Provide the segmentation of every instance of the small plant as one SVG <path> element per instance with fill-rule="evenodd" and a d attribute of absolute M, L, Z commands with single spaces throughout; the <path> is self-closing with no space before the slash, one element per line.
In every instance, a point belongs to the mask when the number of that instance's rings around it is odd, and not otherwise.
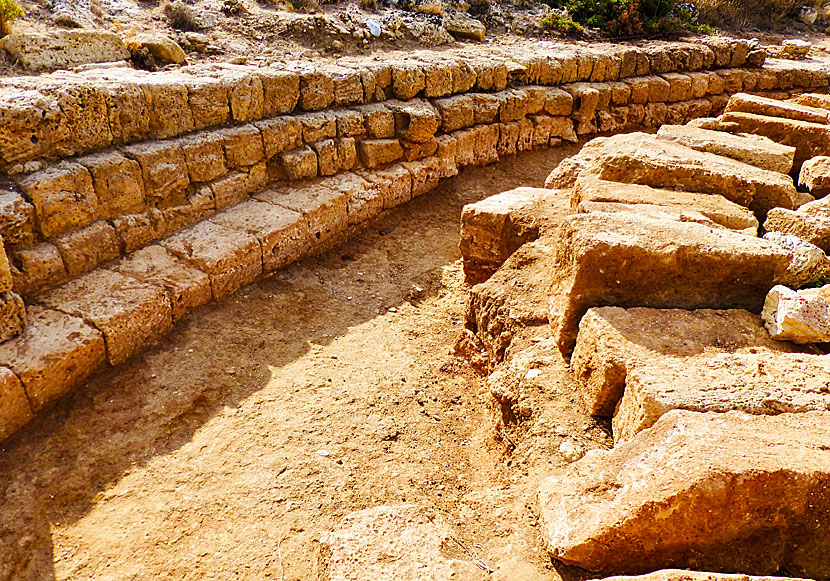
<path fill-rule="evenodd" d="M 361 9 L 369 11 L 375 11 L 377 8 L 377 0 L 359 0 L 358 4 Z"/>
<path fill-rule="evenodd" d="M 24 15 L 24 10 L 13 1 L 15 0 L 0 0 L 0 37 L 6 36 L 11 33 L 11 22 L 16 19 Z"/>
<path fill-rule="evenodd" d="M 286 0 L 286 8 L 292 11 L 310 13 L 319 11 L 321 8 L 318 0 Z"/>
<path fill-rule="evenodd" d="M 569 15 L 554 12 L 550 12 L 538 22 L 544 29 L 558 32 L 566 35 L 583 33 L 583 27 L 572 19 Z"/>
<path fill-rule="evenodd" d="M 170 4 L 165 5 L 163 11 L 168 20 L 169 25 L 173 28 L 182 31 L 197 31 L 202 27 L 200 19 L 195 10 L 180 0 L 177 0 Z"/>

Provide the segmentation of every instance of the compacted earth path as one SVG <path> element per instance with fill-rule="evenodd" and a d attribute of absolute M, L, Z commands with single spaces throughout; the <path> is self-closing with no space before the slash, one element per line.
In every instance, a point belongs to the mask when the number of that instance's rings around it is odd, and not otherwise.
<path fill-rule="evenodd" d="M 350 242 L 314 259 L 306 260 L 247 287 L 228 300 L 200 308 L 142 356 L 96 378 L 5 443 L 0 462 L 0 579 L 188 579 L 233 578 L 314 579 L 320 538 L 350 512 L 379 505 L 411 503 L 432 507 L 457 529 L 457 554 L 495 571 L 489 579 L 548 579 L 557 576 L 536 532 L 535 496 L 540 480 L 562 461 L 556 450 L 508 456 L 494 436 L 492 400 L 473 369 L 452 351 L 464 327 L 466 288 L 457 249 L 461 207 L 517 185 L 541 185 L 551 168 L 580 148 L 575 146 L 524 153 L 495 166 L 467 169 L 432 192 L 392 211 Z M 610 447 L 610 437 L 587 417 L 563 408 L 559 436 L 571 434 L 583 445 Z"/>

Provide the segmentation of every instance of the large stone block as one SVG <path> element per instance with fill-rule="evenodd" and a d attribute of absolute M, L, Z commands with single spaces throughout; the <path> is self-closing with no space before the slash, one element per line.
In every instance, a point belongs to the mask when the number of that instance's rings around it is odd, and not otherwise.
<path fill-rule="evenodd" d="M 4 441 L 26 424 L 34 417 L 24 389 L 20 381 L 12 371 L 5 367 L 0 367 L 0 441 Z"/>
<path fill-rule="evenodd" d="M 495 123 L 499 118 L 500 101 L 496 96 L 489 94 L 475 93 L 471 95 L 474 102 L 474 117 L 476 125 Z"/>
<path fill-rule="evenodd" d="M 827 412 L 757 416 L 740 413 L 710 414 L 674 410 L 663 416 L 651 429 L 609 451 L 594 451 L 542 483 L 538 497 L 543 533 L 551 557 L 597 572 L 635 573 L 668 567 L 688 568 L 767 575 L 783 569 L 794 575 L 821 578 L 828 576 L 826 521 L 830 513 L 827 491 L 830 456 L 823 443 L 830 436 Z"/>
<path fill-rule="evenodd" d="M 148 76 L 141 78 L 140 84 L 147 100 L 147 108 L 149 120 L 149 136 L 156 139 L 164 139 L 182 134 L 194 129 L 195 125 L 192 111 L 189 105 L 188 90 L 185 82 L 174 82 L 169 76 Z"/>
<path fill-rule="evenodd" d="M 725 110 L 727 112 L 739 112 L 765 116 L 789 119 L 822 124 L 827 124 L 829 112 L 825 109 L 817 108 L 760 96 L 739 93 L 731 96 Z"/>
<path fill-rule="evenodd" d="M 576 181 L 571 194 L 571 213 L 581 212 L 580 207 L 593 204 L 615 204 L 630 208 L 639 205 L 661 206 L 669 208 L 685 209 L 701 214 L 716 224 L 729 229 L 741 231 L 753 236 L 757 235 L 758 221 L 749 210 L 720 196 L 653 188 L 647 186 L 606 181 L 589 176 L 579 176 Z"/>
<path fill-rule="evenodd" d="M 308 221 L 298 212 L 272 204 L 251 200 L 238 205 L 213 217 L 211 221 L 231 229 L 241 231 L 257 238 L 260 244 L 264 272 L 271 272 L 293 262 L 310 253 L 313 245 L 308 228 Z"/>
<path fill-rule="evenodd" d="M 662 308 L 739 308 L 760 311 L 764 295 L 785 273 L 790 260 L 790 254 L 775 244 L 728 230 L 713 229 L 697 223 L 686 223 L 625 213 L 595 213 L 569 216 L 563 223 L 558 245 L 556 267 L 552 275 L 550 321 L 562 353 L 569 355 L 575 345 L 578 323 L 588 308 L 609 305 L 628 307 L 643 306 Z"/>
<path fill-rule="evenodd" d="M 83 228 L 56 237 L 52 241 L 58 249 L 69 276 L 74 277 L 89 271 L 101 263 L 119 257 L 119 245 L 115 229 L 108 223 L 104 221 L 98 221 Z"/>
<path fill-rule="evenodd" d="M 305 111 L 316 111 L 324 109 L 330 106 L 334 101 L 334 83 L 333 79 L 322 71 L 316 69 L 312 66 L 304 66 L 295 71 L 299 76 L 299 107 Z"/>
<path fill-rule="evenodd" d="M 56 246 L 48 243 L 41 243 L 25 249 L 16 250 L 11 253 L 13 285 L 14 291 L 27 298 L 32 296 L 43 290 L 53 287 L 67 278 L 67 273 L 60 254 Z"/>
<path fill-rule="evenodd" d="M 0 235 L 6 244 L 12 246 L 19 245 L 23 247 L 29 246 L 35 242 L 35 210 L 33 205 L 27 202 L 18 191 L 0 192 Z"/>
<path fill-rule="evenodd" d="M 821 198 L 830 193 L 830 156 L 818 156 L 808 160 L 802 164 L 801 170 L 799 174 L 799 185 L 807 189 L 812 196 L 816 198 Z"/>
<path fill-rule="evenodd" d="M 383 198 L 383 209 L 387 210 L 411 200 L 412 196 L 412 178 L 410 172 L 400 164 L 396 164 L 385 168 L 368 171 L 360 171 L 356 173 L 374 185 L 380 191 Z"/>
<path fill-rule="evenodd" d="M 789 119 L 737 112 L 726 112 L 721 119 L 721 123 L 732 128 L 738 132 L 765 136 L 783 145 L 791 146 L 796 148 L 794 163 L 794 169 L 800 168 L 803 162 L 815 156 L 830 156 L 830 125 L 809 122 Z"/>
<path fill-rule="evenodd" d="M 291 150 L 280 154 L 280 161 L 281 167 L 286 177 L 291 180 L 296 181 L 316 177 L 318 173 L 318 158 L 316 152 L 308 146 Z"/>
<path fill-rule="evenodd" d="M 225 153 L 221 136 L 214 132 L 199 134 L 180 139 L 178 143 L 184 155 L 190 182 L 208 182 L 225 175 L 228 171 L 225 159 Z"/>
<path fill-rule="evenodd" d="M 403 100 L 408 100 L 413 98 L 420 92 L 425 89 L 426 83 L 426 78 L 421 63 L 409 61 L 396 61 L 392 68 L 392 88 L 395 98 Z"/>
<path fill-rule="evenodd" d="M 127 158 L 116 152 L 109 152 L 84 157 L 78 160 L 80 164 L 85 166 L 91 174 L 94 188 L 99 204 L 99 215 L 104 218 L 112 218 L 123 214 L 137 212 L 144 208 L 144 185 L 141 167 L 137 161 Z"/>
<path fill-rule="evenodd" d="M 129 59 L 129 52 L 116 33 L 94 30 L 55 30 L 48 33 L 21 33 L 11 34 L 3 38 L 0 46 L 9 56 L 12 62 L 16 62 L 26 69 L 33 70 L 69 68 L 82 64 L 110 62 Z"/>
<path fill-rule="evenodd" d="M 58 311 L 32 305 L 28 310 L 29 325 L 20 337 L 0 345 L 0 360 L 13 370 L 24 386 L 33 410 L 36 414 L 60 397 L 81 386 L 91 374 L 107 364 L 104 336 L 98 330 L 88 325 L 81 319 Z"/>
<path fill-rule="evenodd" d="M 124 149 L 125 153 L 140 164 L 144 181 L 145 195 L 148 203 L 164 205 L 175 203 L 185 198 L 187 187 L 190 183 L 188 169 L 183 151 L 177 141 L 161 141 L 133 145 Z"/>
<path fill-rule="evenodd" d="M 151 208 L 145 212 L 138 214 L 133 214 L 121 216 L 112 220 L 112 224 L 115 229 L 121 251 L 125 253 L 129 253 L 151 242 L 162 238 L 168 230 L 163 212 L 155 208 Z"/>
<path fill-rule="evenodd" d="M 263 102 L 262 111 L 264 117 L 292 112 L 298 103 L 300 95 L 300 76 L 294 72 L 261 67 L 256 70 L 263 87 Z"/>
<path fill-rule="evenodd" d="M 441 117 L 441 130 L 447 133 L 472 126 L 475 122 L 475 103 L 472 97 L 468 95 L 458 95 L 442 99 L 438 99 L 433 102 Z"/>
<path fill-rule="evenodd" d="M 245 233 L 227 228 L 209 221 L 203 221 L 161 241 L 161 245 L 168 249 L 174 255 L 189 262 L 210 276 L 213 298 L 220 301 L 251 282 L 262 273 L 262 253 L 257 239 Z"/>
<path fill-rule="evenodd" d="M 224 79 L 198 75 L 184 82 L 188 92 L 188 103 L 190 107 L 193 119 L 193 129 L 197 130 L 222 125 L 228 122 L 231 117 L 229 98 L 229 92 L 231 88 L 231 83 Z"/>
<path fill-rule="evenodd" d="M 179 321 L 193 309 L 209 302 L 212 297 L 210 279 L 208 275 L 184 261 L 175 257 L 164 247 L 157 245 L 151 245 L 133 252 L 107 267 L 111 270 L 134 278 L 146 283 L 163 288 L 170 302 L 173 323 Z"/>
<path fill-rule="evenodd" d="M 265 158 L 269 159 L 281 153 L 301 147 L 303 144 L 302 134 L 303 130 L 302 124 L 298 119 L 290 117 L 281 117 L 277 118 L 259 121 L 254 124 L 261 132 L 264 148 Z"/>
<path fill-rule="evenodd" d="M 395 135 L 395 120 L 394 113 L 385 105 L 381 103 L 373 103 L 360 106 L 354 107 L 355 110 L 363 115 L 367 136 L 374 139 L 390 138 Z"/>
<path fill-rule="evenodd" d="M 388 106 L 394 111 L 396 133 L 401 139 L 418 143 L 426 142 L 433 139 L 441 123 L 441 119 L 437 110 L 428 101 L 412 101 L 407 103 L 389 102 Z"/>
<path fill-rule="evenodd" d="M 669 140 L 698 151 L 708 152 L 730 158 L 764 169 L 781 173 L 787 173 L 791 170 L 795 154 L 795 148 L 777 143 L 768 138 L 758 135 L 737 135 L 724 132 L 697 128 L 683 125 L 663 125 L 657 132 L 658 137 Z"/>
<path fill-rule="evenodd" d="M 810 214 L 803 212 L 777 208 L 769 212 L 763 228 L 769 232 L 780 232 L 786 234 L 791 234 L 815 245 L 826 253 L 830 252 L 830 215 L 818 212 Z"/>
<path fill-rule="evenodd" d="M 628 375 L 638 368 L 648 364 L 674 358 L 684 361 L 689 358 L 716 356 L 721 353 L 796 352 L 800 349 L 791 343 L 771 340 L 758 315 L 740 309 L 722 310 L 701 309 L 696 310 L 606 307 L 588 309 L 580 324 L 576 344 L 571 359 L 571 365 L 581 398 L 589 414 L 600 416 L 612 416 L 623 394 Z"/>
<path fill-rule="evenodd" d="M 26 310 L 23 300 L 15 293 L 11 291 L 0 293 L 0 343 L 8 340 L 19 335 L 23 332 L 27 325 Z"/>
<path fill-rule="evenodd" d="M 358 154 L 363 165 L 368 168 L 374 168 L 394 162 L 402 158 L 404 154 L 400 141 L 396 139 L 366 139 L 358 142 L 357 147 Z"/>
<path fill-rule="evenodd" d="M 18 181 L 18 185 L 34 206 L 41 233 L 48 238 L 86 225 L 98 217 L 99 207 L 98 200 L 94 190 L 92 178 L 88 170 L 80 164 L 69 162 L 62 162 L 54 166 L 27 176 Z"/>
<path fill-rule="evenodd" d="M 222 141 L 227 166 L 234 169 L 241 169 L 249 167 L 261 161 L 264 157 L 264 150 L 262 137 L 260 131 L 253 125 L 245 125 L 237 127 L 219 130 L 215 132 Z"/>
<path fill-rule="evenodd" d="M 113 365 L 121 364 L 169 332 L 172 327 L 170 300 L 161 288 L 105 269 L 96 269 L 38 297 L 37 302 L 46 307 L 78 317 L 94 325 L 103 334 L 109 362 Z"/>

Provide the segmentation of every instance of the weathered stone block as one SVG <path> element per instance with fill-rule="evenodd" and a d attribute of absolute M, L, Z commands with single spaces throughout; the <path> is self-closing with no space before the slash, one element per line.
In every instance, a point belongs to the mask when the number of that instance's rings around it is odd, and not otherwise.
<path fill-rule="evenodd" d="M 475 104 L 473 98 L 468 95 L 459 95 L 457 96 L 435 100 L 434 104 L 438 111 L 441 117 L 441 130 L 447 133 L 472 126 L 475 122 Z"/>
<path fill-rule="evenodd" d="M 168 232 L 163 213 L 159 209 L 152 208 L 141 214 L 124 215 L 112 220 L 112 224 L 115 229 L 122 252 L 129 253 L 151 242 L 161 238 Z"/>
<path fill-rule="evenodd" d="M 141 79 L 140 85 L 147 99 L 147 109 L 149 117 L 149 137 L 157 139 L 163 139 L 184 133 L 194 129 L 194 121 L 192 112 L 189 105 L 187 88 L 184 83 L 174 82 L 164 77 L 152 77 L 148 76 Z"/>
<path fill-rule="evenodd" d="M 492 125 L 485 125 L 476 127 L 472 129 L 475 133 L 475 152 L 476 156 L 475 165 L 485 165 L 498 161 L 497 145 L 499 137 L 499 127 L 494 124 Z"/>
<path fill-rule="evenodd" d="M 412 196 L 412 180 L 410 172 L 406 170 L 403 166 L 396 164 L 385 168 L 368 171 L 361 171 L 357 174 L 371 183 L 380 191 L 383 198 L 383 209 L 387 210 L 411 200 Z"/>
<path fill-rule="evenodd" d="M 440 162 L 436 157 L 410 162 L 403 162 L 402 165 L 410 172 L 412 179 L 412 194 L 413 198 L 431 191 L 437 187 L 441 178 L 442 170 Z"/>
<path fill-rule="evenodd" d="M 342 138 L 354 137 L 355 138 L 362 138 L 366 133 L 363 116 L 360 112 L 348 109 L 340 109 L 333 112 L 336 119 L 336 131 L 337 137 Z"/>
<path fill-rule="evenodd" d="M 614 305 L 626 307 L 643 306 L 662 308 L 741 308 L 760 311 L 762 297 L 785 273 L 791 257 L 785 250 L 771 243 L 727 230 L 716 230 L 697 223 L 686 223 L 622 213 L 570 215 L 562 224 L 553 279 L 549 316 L 554 335 L 563 354 L 568 354 L 573 350 L 579 322 L 587 309 L 595 306 Z"/>
<path fill-rule="evenodd" d="M 83 228 L 56 237 L 52 241 L 59 250 L 68 274 L 71 277 L 77 276 L 91 270 L 101 263 L 119 257 L 119 246 L 115 229 L 105 221 L 98 221 Z"/>
<path fill-rule="evenodd" d="M 84 226 L 98 217 L 98 200 L 94 190 L 91 176 L 88 170 L 80 164 L 69 162 L 62 162 L 54 166 L 29 175 L 18 181 L 18 185 L 34 206 L 41 233 L 48 238 Z"/>
<path fill-rule="evenodd" d="M 23 300 L 15 293 L 11 291 L 0 293 L 0 343 L 4 342 L 21 334 L 27 325 L 26 312 Z"/>
<path fill-rule="evenodd" d="M 262 273 L 262 256 L 259 243 L 256 238 L 241 232 L 207 221 L 203 221 L 179 233 L 164 239 L 161 244 L 176 256 L 189 262 L 210 276 L 212 292 L 214 300 L 220 300 L 230 295 L 251 282 Z"/>
<path fill-rule="evenodd" d="M 155 204 L 162 204 L 174 202 L 184 199 L 187 187 L 190 183 L 187 166 L 183 152 L 178 143 L 174 142 L 154 142 L 138 144 L 125 148 L 125 153 L 141 165 L 145 189 L 145 195 L 148 201 Z"/>
<path fill-rule="evenodd" d="M 129 52 L 117 34 L 96 30 L 54 30 L 47 33 L 17 33 L 6 36 L 0 46 L 11 58 L 11 62 L 16 62 L 26 69 L 34 70 L 68 68 L 89 63 L 99 63 L 125 60 L 129 58 Z"/>
<path fill-rule="evenodd" d="M 830 252 L 830 216 L 823 213 L 814 213 L 808 214 L 801 212 L 788 210 L 781 208 L 776 208 L 770 211 L 764 224 L 764 228 L 769 232 L 778 232 L 794 235 L 822 249 L 825 253 Z"/>
<path fill-rule="evenodd" d="M 278 118 L 255 122 L 255 126 L 260 130 L 264 146 L 264 151 L 266 159 L 270 159 L 278 154 L 301 147 L 303 143 L 302 136 L 302 124 L 298 119 L 287 117 Z"/>
<path fill-rule="evenodd" d="M 389 107 L 394 111 L 396 133 L 401 139 L 418 143 L 426 142 L 432 139 L 440 126 L 441 120 L 437 110 L 428 102 L 414 101 L 406 103 L 389 102 Z"/>
<path fill-rule="evenodd" d="M 312 251 L 312 241 L 308 228 L 308 221 L 299 213 L 273 204 L 252 200 L 212 217 L 211 221 L 231 229 L 241 231 L 255 237 L 260 243 L 264 272 L 271 272 L 298 260 Z"/>
<path fill-rule="evenodd" d="M 784 341 L 791 341 L 799 344 L 830 341 L 830 288 L 806 289 L 794 291 L 784 286 L 779 285 L 772 288 L 766 298 L 762 314 L 765 325 L 773 339 Z"/>
<path fill-rule="evenodd" d="M 830 193 L 830 156 L 818 156 L 803 162 L 799 176 L 799 185 L 806 188 L 814 198 L 821 198 Z"/>
<path fill-rule="evenodd" d="M 759 96 L 740 93 L 731 96 L 726 107 L 726 112 L 738 112 L 803 121 L 812 123 L 827 124 L 830 113 L 827 110 Z"/>
<path fill-rule="evenodd" d="M 256 72 L 262 84 L 263 92 L 262 117 L 267 117 L 292 112 L 298 103 L 300 94 L 300 76 L 293 72 L 268 68 L 258 68 Z"/>
<path fill-rule="evenodd" d="M 253 125 L 244 125 L 239 127 L 230 128 L 217 131 L 218 137 L 222 140 L 227 166 L 234 169 L 241 169 L 256 164 L 264 158 L 263 140 L 260 131 Z"/>
<path fill-rule="evenodd" d="M 309 146 L 304 147 L 292 150 L 280 154 L 280 159 L 282 168 L 288 179 L 296 181 L 317 176 L 317 154 Z"/>
<path fill-rule="evenodd" d="M 313 250 L 319 252 L 332 247 L 342 241 L 348 228 L 348 219 L 347 208 L 349 197 L 347 193 L 326 187 L 325 182 L 320 179 L 301 188 L 292 188 L 288 187 L 269 190 L 255 195 L 256 199 L 277 205 L 302 214 L 307 221 L 310 234 L 315 246 Z"/>
<path fill-rule="evenodd" d="M 217 133 L 213 132 L 208 134 L 201 134 L 180 139 L 178 143 L 184 155 L 190 182 L 208 182 L 226 174 L 228 170 L 225 161 L 225 156 L 221 136 Z"/>
<path fill-rule="evenodd" d="M 163 289 L 166 293 L 170 302 L 173 323 L 179 321 L 193 309 L 209 302 L 212 296 L 209 276 L 186 262 L 175 257 L 163 247 L 158 245 L 151 245 L 134 252 L 107 267 L 111 270 Z"/>
<path fill-rule="evenodd" d="M 229 98 L 229 92 L 232 85 L 225 79 L 194 75 L 193 80 L 189 79 L 184 82 L 188 92 L 188 103 L 190 107 L 193 119 L 193 129 L 197 130 L 222 125 L 228 122 L 231 117 Z"/>
<path fill-rule="evenodd" d="M 17 339 L 0 345 L 0 359 L 13 370 L 24 386 L 34 413 L 38 413 L 52 402 L 83 384 L 90 375 L 107 363 L 105 344 L 103 336 L 98 330 L 84 323 L 82 319 L 35 305 L 28 309 L 29 326 Z"/>
<path fill-rule="evenodd" d="M 324 109 L 330 106 L 334 101 L 334 81 L 330 76 L 321 71 L 309 66 L 296 70 L 300 78 L 299 88 L 300 92 L 299 103 L 300 108 L 305 111 L 316 111 Z"/>
<path fill-rule="evenodd" d="M 669 92 L 667 101 L 674 102 L 685 101 L 690 99 L 692 95 L 692 79 L 687 75 L 679 73 L 664 73 L 661 77 L 669 83 Z"/>
<path fill-rule="evenodd" d="M 302 123 L 303 141 L 307 144 L 311 144 L 324 139 L 337 137 L 336 118 L 334 114 L 329 112 L 317 112 L 315 113 L 307 113 L 294 118 Z"/>
<path fill-rule="evenodd" d="M 400 144 L 404 152 L 403 159 L 407 161 L 413 161 L 434 155 L 438 147 L 437 140 L 434 138 L 428 141 L 419 143 L 407 141 L 401 141 Z"/>
<path fill-rule="evenodd" d="M 349 226 L 355 226 L 372 220 L 378 216 L 383 209 L 383 198 L 380 190 L 363 178 L 351 172 L 345 172 L 325 181 L 325 186 L 333 191 L 342 193 L 347 198 L 347 217 Z"/>
<path fill-rule="evenodd" d="M 172 329 L 171 309 L 169 300 L 161 288 L 141 282 L 129 277 L 103 269 L 98 269 L 63 284 L 61 287 L 38 296 L 38 304 L 81 318 L 93 324 L 104 336 L 108 359 L 111 365 L 121 364 L 167 333 Z"/>
<path fill-rule="evenodd" d="M 359 141 L 357 145 L 358 154 L 363 165 L 368 168 L 375 168 L 398 160 L 402 158 L 404 153 L 400 141 L 396 139 L 368 139 Z"/>
<path fill-rule="evenodd" d="M 356 107 L 354 109 L 363 115 L 366 130 L 368 138 L 392 138 L 395 134 L 395 120 L 394 113 L 387 107 L 383 104 L 377 103 L 375 104 L 369 104 Z"/>
<path fill-rule="evenodd" d="M 26 201 L 21 194 L 15 191 L 8 191 L 0 193 L 0 235 L 7 245 L 12 246 L 18 245 L 23 246 L 31 246 L 35 240 L 35 211 L 34 206 Z"/>
<path fill-rule="evenodd" d="M 392 68 L 392 88 L 395 98 L 402 100 L 408 100 L 413 98 L 426 87 L 426 78 L 420 63 L 404 61 L 397 61 Z"/>
<path fill-rule="evenodd" d="M 62 259 L 58 250 L 53 244 L 41 243 L 29 248 L 13 251 L 11 255 L 13 284 L 14 291 L 27 298 L 32 296 L 45 289 L 53 287 L 67 278 L 67 274 Z"/>
<path fill-rule="evenodd" d="M 566 563 L 597 571 L 634 572 L 665 567 L 683 567 L 767 575 L 782 570 L 805 577 L 825 577 L 829 574 L 826 553 L 827 533 L 823 524 L 830 509 L 825 491 L 830 467 L 830 453 L 820 448 L 827 434 L 827 412 L 754 416 L 737 412 L 710 414 L 674 410 L 663 416 L 651 429 L 609 451 L 595 451 L 542 483 L 539 494 L 543 536 L 551 556 Z"/>
<path fill-rule="evenodd" d="M 544 108 L 545 112 L 553 116 L 570 116 L 573 112 L 573 96 L 569 93 L 557 87 L 546 87 L 546 96 Z"/>
<path fill-rule="evenodd" d="M 5 367 L 0 367 L 0 441 L 4 441 L 30 421 L 34 416 L 25 392 L 20 381 L 12 371 Z"/>
<path fill-rule="evenodd" d="M 104 218 L 112 218 L 122 214 L 136 212 L 142 210 L 144 206 L 144 185 L 140 163 L 113 152 L 108 152 L 89 156 L 79 159 L 79 163 L 87 168 L 91 174 L 94 188 L 99 204 L 98 214 Z"/>
<path fill-rule="evenodd" d="M 499 118 L 500 101 L 496 95 L 476 93 L 469 95 L 473 98 L 474 104 L 474 120 L 476 125 L 495 123 Z"/>

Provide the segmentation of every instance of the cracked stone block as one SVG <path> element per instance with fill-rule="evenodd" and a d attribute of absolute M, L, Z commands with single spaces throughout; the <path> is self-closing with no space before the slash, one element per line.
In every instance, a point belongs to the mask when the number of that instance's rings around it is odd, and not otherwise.
<path fill-rule="evenodd" d="M 266 159 L 270 159 L 278 154 L 298 148 L 303 145 L 302 134 L 302 125 L 300 121 L 295 118 L 284 117 L 255 122 L 255 126 L 260 130 L 264 146 L 264 150 Z"/>
<path fill-rule="evenodd" d="M 145 212 L 138 214 L 125 215 L 112 220 L 112 224 L 115 229 L 120 247 L 124 253 L 129 253 L 147 244 L 163 237 L 168 231 L 163 212 L 155 208 L 151 208 Z"/>
<path fill-rule="evenodd" d="M 104 218 L 110 218 L 125 214 L 137 212 L 143 209 L 145 195 L 141 167 L 135 160 L 129 159 L 116 152 L 109 152 L 89 156 L 79 159 L 79 163 L 87 168 L 91 174 L 94 188 L 99 204 L 99 215 Z"/>
<path fill-rule="evenodd" d="M 191 183 L 198 182 L 208 182 L 226 174 L 228 170 L 225 161 L 225 154 L 222 141 L 217 133 L 208 133 L 180 139 L 178 143 L 184 155 L 189 177 Z"/>
<path fill-rule="evenodd" d="M 316 177 L 318 173 L 318 158 L 316 152 L 308 146 L 305 146 L 300 148 L 288 151 L 280 154 L 281 167 L 288 179 L 294 181 L 299 181 L 305 179 Z"/>
<path fill-rule="evenodd" d="M 385 168 L 367 171 L 363 170 L 356 173 L 374 185 L 380 191 L 383 198 L 383 209 L 387 210 L 411 200 L 412 196 L 412 178 L 410 172 L 398 163 Z"/>
<path fill-rule="evenodd" d="M 26 310 L 23 300 L 15 293 L 11 291 L 0 293 L 0 343 L 1 343 L 19 335 L 23 332 L 27 325 Z"/>
<path fill-rule="evenodd" d="M 12 371 L 5 367 L 0 367 L 0 442 L 7 439 L 30 421 L 34 416 L 24 389 L 20 381 Z"/>
<path fill-rule="evenodd" d="M 148 201 L 162 204 L 184 199 L 187 188 L 190 183 L 188 169 L 183 151 L 176 141 L 166 142 L 162 141 L 138 144 L 127 147 L 124 150 L 127 155 L 137 161 L 141 166 L 145 190 L 145 195 Z"/>
<path fill-rule="evenodd" d="M 228 168 L 242 169 L 258 163 L 264 158 L 264 150 L 262 137 L 260 131 L 253 125 L 245 125 L 243 126 L 219 130 L 215 132 L 221 139 Z"/>
<path fill-rule="evenodd" d="M 108 223 L 104 221 L 97 221 L 90 225 L 72 232 L 66 233 L 51 240 L 60 252 L 69 277 L 77 276 L 91 270 L 101 263 L 118 257 L 120 253 L 115 229 Z"/>

